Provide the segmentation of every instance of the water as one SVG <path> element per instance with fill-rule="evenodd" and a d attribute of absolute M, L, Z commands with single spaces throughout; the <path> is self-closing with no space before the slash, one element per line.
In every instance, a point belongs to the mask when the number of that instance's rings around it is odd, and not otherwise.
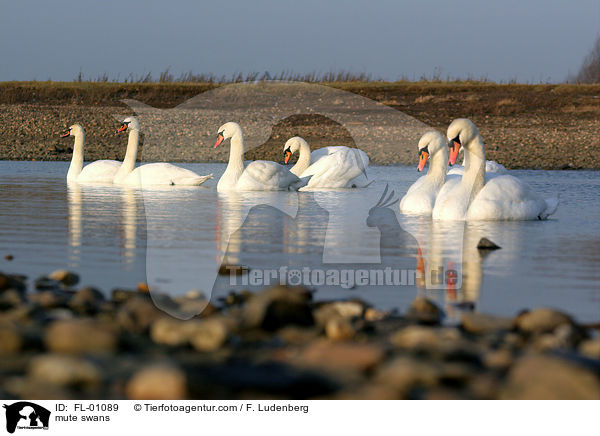
<path fill-rule="evenodd" d="M 0 162 L 0 271 L 25 274 L 32 279 L 62 267 L 79 272 L 83 284 L 93 285 L 107 292 L 116 287 L 132 287 L 146 280 L 154 289 L 176 295 L 196 288 L 216 299 L 232 289 L 260 289 L 265 282 L 277 282 L 283 275 L 291 282 L 301 280 L 317 289 L 316 298 L 361 298 L 381 308 L 405 310 L 416 294 L 424 294 L 445 306 L 451 318 L 463 307 L 473 305 L 481 312 L 512 315 L 525 308 L 544 306 L 560 308 L 584 322 L 600 322 L 600 209 L 598 202 L 600 179 L 594 171 L 512 171 L 542 194 L 560 193 L 561 205 L 552 219 L 541 222 L 440 223 L 401 215 L 395 203 L 391 208 L 374 208 L 387 184 L 400 198 L 417 176 L 414 167 L 370 167 L 369 176 L 377 181 L 364 190 L 311 193 L 257 193 L 225 196 L 216 194 L 216 182 L 226 166 L 219 164 L 183 164 L 200 174 L 215 173 L 215 179 L 200 187 L 143 190 L 111 186 L 67 186 L 65 179 L 68 162 Z M 251 272 L 242 276 L 216 275 L 219 265 L 247 266 Z M 503 248 L 483 256 L 474 248 L 483 235 Z M 3 260 L 5 254 L 13 254 L 14 261 Z M 400 286 L 389 285 L 388 278 Z"/>

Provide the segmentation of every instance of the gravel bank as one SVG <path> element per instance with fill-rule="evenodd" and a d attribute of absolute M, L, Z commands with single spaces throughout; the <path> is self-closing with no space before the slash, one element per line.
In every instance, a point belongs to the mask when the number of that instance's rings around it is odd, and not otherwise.
<path fill-rule="evenodd" d="M 600 351 L 599 326 L 584 326 L 559 311 L 543 308 L 525 311 L 513 317 L 490 316 L 474 312 L 465 313 L 459 326 L 443 326 L 444 312 L 429 300 L 418 297 L 406 314 L 384 313 L 359 300 L 315 302 L 307 289 L 274 287 L 257 294 L 243 293 L 208 303 L 198 293 L 172 300 L 167 296 L 153 295 L 154 299 L 192 313 L 206 306 L 201 315 L 186 321 L 175 320 L 156 309 L 144 284 L 133 290 L 114 289 L 109 300 L 93 288 L 77 289 L 78 275 L 60 271 L 35 281 L 35 289 L 26 289 L 24 277 L 0 274 L 0 395 L 5 398 L 54 399 L 234 399 L 238 398 L 421 399 L 471 398 L 486 399 L 600 399 Z"/>
<path fill-rule="evenodd" d="M 469 117 L 478 125 L 485 140 L 487 157 L 510 168 L 571 169 L 585 168 L 600 169 L 600 87 L 580 85 L 516 85 L 420 83 L 406 84 L 367 84 L 336 84 L 335 87 L 367 97 L 410 116 L 418 121 L 443 131 L 453 118 Z M 86 129 L 86 159 L 123 159 L 127 137 L 114 135 L 116 116 L 132 115 L 132 110 L 120 101 L 125 98 L 134 98 L 158 108 L 171 108 L 210 88 L 205 85 L 180 86 L 155 84 L 143 85 L 79 84 L 47 84 L 0 84 L 0 124 L 3 133 L 0 139 L 0 159 L 23 160 L 69 160 L 73 139 L 61 140 L 58 136 L 65 126 L 79 121 Z M 302 135 L 315 148 L 327 145 L 355 145 L 349 131 L 334 121 L 315 114 L 307 115 L 300 114 L 280 121 L 255 149 L 247 153 L 247 159 L 267 159 L 280 161 L 282 144 L 291 136 Z M 203 142 L 186 150 L 161 148 L 161 153 L 150 152 L 140 153 L 147 160 L 166 157 L 171 161 L 226 161 L 226 150 L 215 150 Z M 397 153 L 386 144 L 375 143 L 366 150 L 374 164 L 414 164 L 412 144 L 406 144 L 406 151 Z M 253 107 L 234 106 L 236 111 L 215 116 L 210 125 L 198 126 L 206 137 L 215 133 L 219 123 L 229 121 L 233 113 L 242 113 L 249 121 L 244 126 L 250 133 L 261 126 L 252 122 Z M 404 139 L 411 142 L 415 139 L 408 134 Z"/>

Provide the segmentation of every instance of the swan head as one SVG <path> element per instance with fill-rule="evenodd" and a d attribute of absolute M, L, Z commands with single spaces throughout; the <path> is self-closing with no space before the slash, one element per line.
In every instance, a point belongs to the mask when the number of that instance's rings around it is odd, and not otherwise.
<path fill-rule="evenodd" d="M 449 153 L 449 164 L 453 165 L 456 161 L 461 146 L 468 148 L 468 144 L 474 139 L 480 136 L 480 134 L 476 126 L 471 120 L 463 118 L 453 120 L 447 130 L 448 146 L 450 150 Z"/>
<path fill-rule="evenodd" d="M 298 152 L 302 144 L 304 143 L 308 145 L 304 139 L 298 136 L 296 136 L 289 139 L 286 142 L 283 148 L 284 152 L 284 163 L 287 164 L 294 153 Z"/>
<path fill-rule="evenodd" d="M 214 148 L 218 147 L 223 141 L 239 134 L 241 135 L 242 131 L 241 127 L 237 123 L 233 122 L 229 122 L 222 125 L 218 130 L 217 140 L 215 144 Z"/>
<path fill-rule="evenodd" d="M 117 133 L 123 132 L 126 131 L 140 131 L 140 126 L 138 121 L 136 117 L 126 117 L 122 122 L 120 126 L 117 131 Z"/>
<path fill-rule="evenodd" d="M 61 133 L 61 137 L 64 138 L 71 136 L 76 136 L 81 135 L 85 133 L 84 128 L 79 124 L 74 124 L 69 127 L 62 135 Z"/>
<path fill-rule="evenodd" d="M 445 151 L 447 146 L 444 138 L 438 131 L 427 131 L 420 139 L 418 145 L 419 161 L 417 169 L 420 173 L 424 168 L 429 157 L 433 156 L 437 153 Z"/>

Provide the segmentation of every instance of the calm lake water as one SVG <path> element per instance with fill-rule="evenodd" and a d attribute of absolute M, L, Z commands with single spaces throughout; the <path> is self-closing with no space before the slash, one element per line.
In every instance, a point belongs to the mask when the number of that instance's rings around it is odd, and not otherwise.
<path fill-rule="evenodd" d="M 401 197 L 418 175 L 414 167 L 370 167 L 368 176 L 376 181 L 366 189 L 289 193 L 216 194 L 216 182 L 226 167 L 221 164 L 182 164 L 200 174 L 214 173 L 215 179 L 195 188 L 134 189 L 115 186 L 66 186 L 67 162 L 0 162 L 0 271 L 27 275 L 32 280 L 60 267 L 78 272 L 84 285 L 92 285 L 107 292 L 116 287 L 134 287 L 139 282 L 148 282 L 153 289 L 177 296 L 195 288 L 216 299 L 233 289 L 257 289 L 285 278 L 291 284 L 302 282 L 316 289 L 315 298 L 361 298 L 381 308 L 405 310 L 417 294 L 427 295 L 444 306 L 453 320 L 459 311 L 470 305 L 483 312 L 512 315 L 525 308 L 544 306 L 560 308 L 584 322 L 600 322 L 600 179 L 598 171 L 511 171 L 544 195 L 560 193 L 561 205 L 551 220 L 531 222 L 442 223 L 400 215 L 397 203 L 389 207 L 375 207 L 387 185 L 396 192 L 390 201 Z M 240 276 L 216 275 L 220 265 L 245 266 L 250 271 Z M 483 235 L 503 248 L 483 255 L 475 247 Z M 15 256 L 11 262 L 3 258 L 8 254 Z"/>

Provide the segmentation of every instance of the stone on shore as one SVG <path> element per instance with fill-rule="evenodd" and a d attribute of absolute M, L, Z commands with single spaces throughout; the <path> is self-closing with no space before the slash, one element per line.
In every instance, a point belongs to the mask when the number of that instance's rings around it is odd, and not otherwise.
<path fill-rule="evenodd" d="M 512 318 L 482 314 L 476 312 L 464 313 L 461 319 L 461 327 L 467 332 L 475 334 L 483 334 L 500 330 L 508 330 L 512 329 L 514 325 L 514 321 Z"/>
<path fill-rule="evenodd" d="M 444 315 L 443 311 L 432 301 L 426 298 L 419 296 L 413 300 L 407 313 L 407 317 L 422 324 L 436 325 L 440 323 Z"/>
<path fill-rule="evenodd" d="M 134 374 L 127 384 L 125 390 L 127 397 L 131 400 L 181 400 L 187 398 L 187 380 L 184 372 L 175 366 L 158 364 L 143 368 Z"/>
<path fill-rule="evenodd" d="M 65 270 L 57 270 L 49 274 L 48 278 L 56 281 L 67 287 L 75 286 L 80 280 L 79 276 L 75 273 Z"/>
<path fill-rule="evenodd" d="M 110 323 L 89 318 L 79 319 L 55 321 L 46 329 L 44 340 L 47 348 L 51 351 L 59 353 L 84 354 L 96 354 L 107 353 L 115 351 L 118 345 L 119 339 L 117 333 L 116 328 Z"/>
<path fill-rule="evenodd" d="M 59 386 L 80 387 L 98 387 L 101 382 L 102 378 L 100 369 L 89 361 L 81 358 L 66 355 L 52 354 L 46 354 L 35 357 L 30 364 L 28 373 L 31 378 L 43 384 L 50 384 Z"/>
<path fill-rule="evenodd" d="M 501 399 L 538 400 L 542 399 L 555 400 L 577 399 L 582 400 L 600 400 L 600 380 L 597 374 L 581 366 L 561 358 L 539 354 L 529 354 L 516 361 L 508 375 L 508 380 L 500 395 Z"/>
<path fill-rule="evenodd" d="M 573 320 L 567 315 L 554 309 L 544 308 L 539 308 L 520 314 L 516 320 L 516 325 L 518 329 L 526 333 L 545 333 L 554 331 L 559 325 L 566 324 L 574 325 Z"/>
<path fill-rule="evenodd" d="M 310 292 L 301 287 L 293 287 L 275 286 L 250 297 L 244 308 L 243 315 L 244 324 L 250 328 L 261 328 L 267 331 L 274 331 L 289 325 L 310 326 L 314 324 L 313 314 L 309 303 L 311 296 Z"/>

